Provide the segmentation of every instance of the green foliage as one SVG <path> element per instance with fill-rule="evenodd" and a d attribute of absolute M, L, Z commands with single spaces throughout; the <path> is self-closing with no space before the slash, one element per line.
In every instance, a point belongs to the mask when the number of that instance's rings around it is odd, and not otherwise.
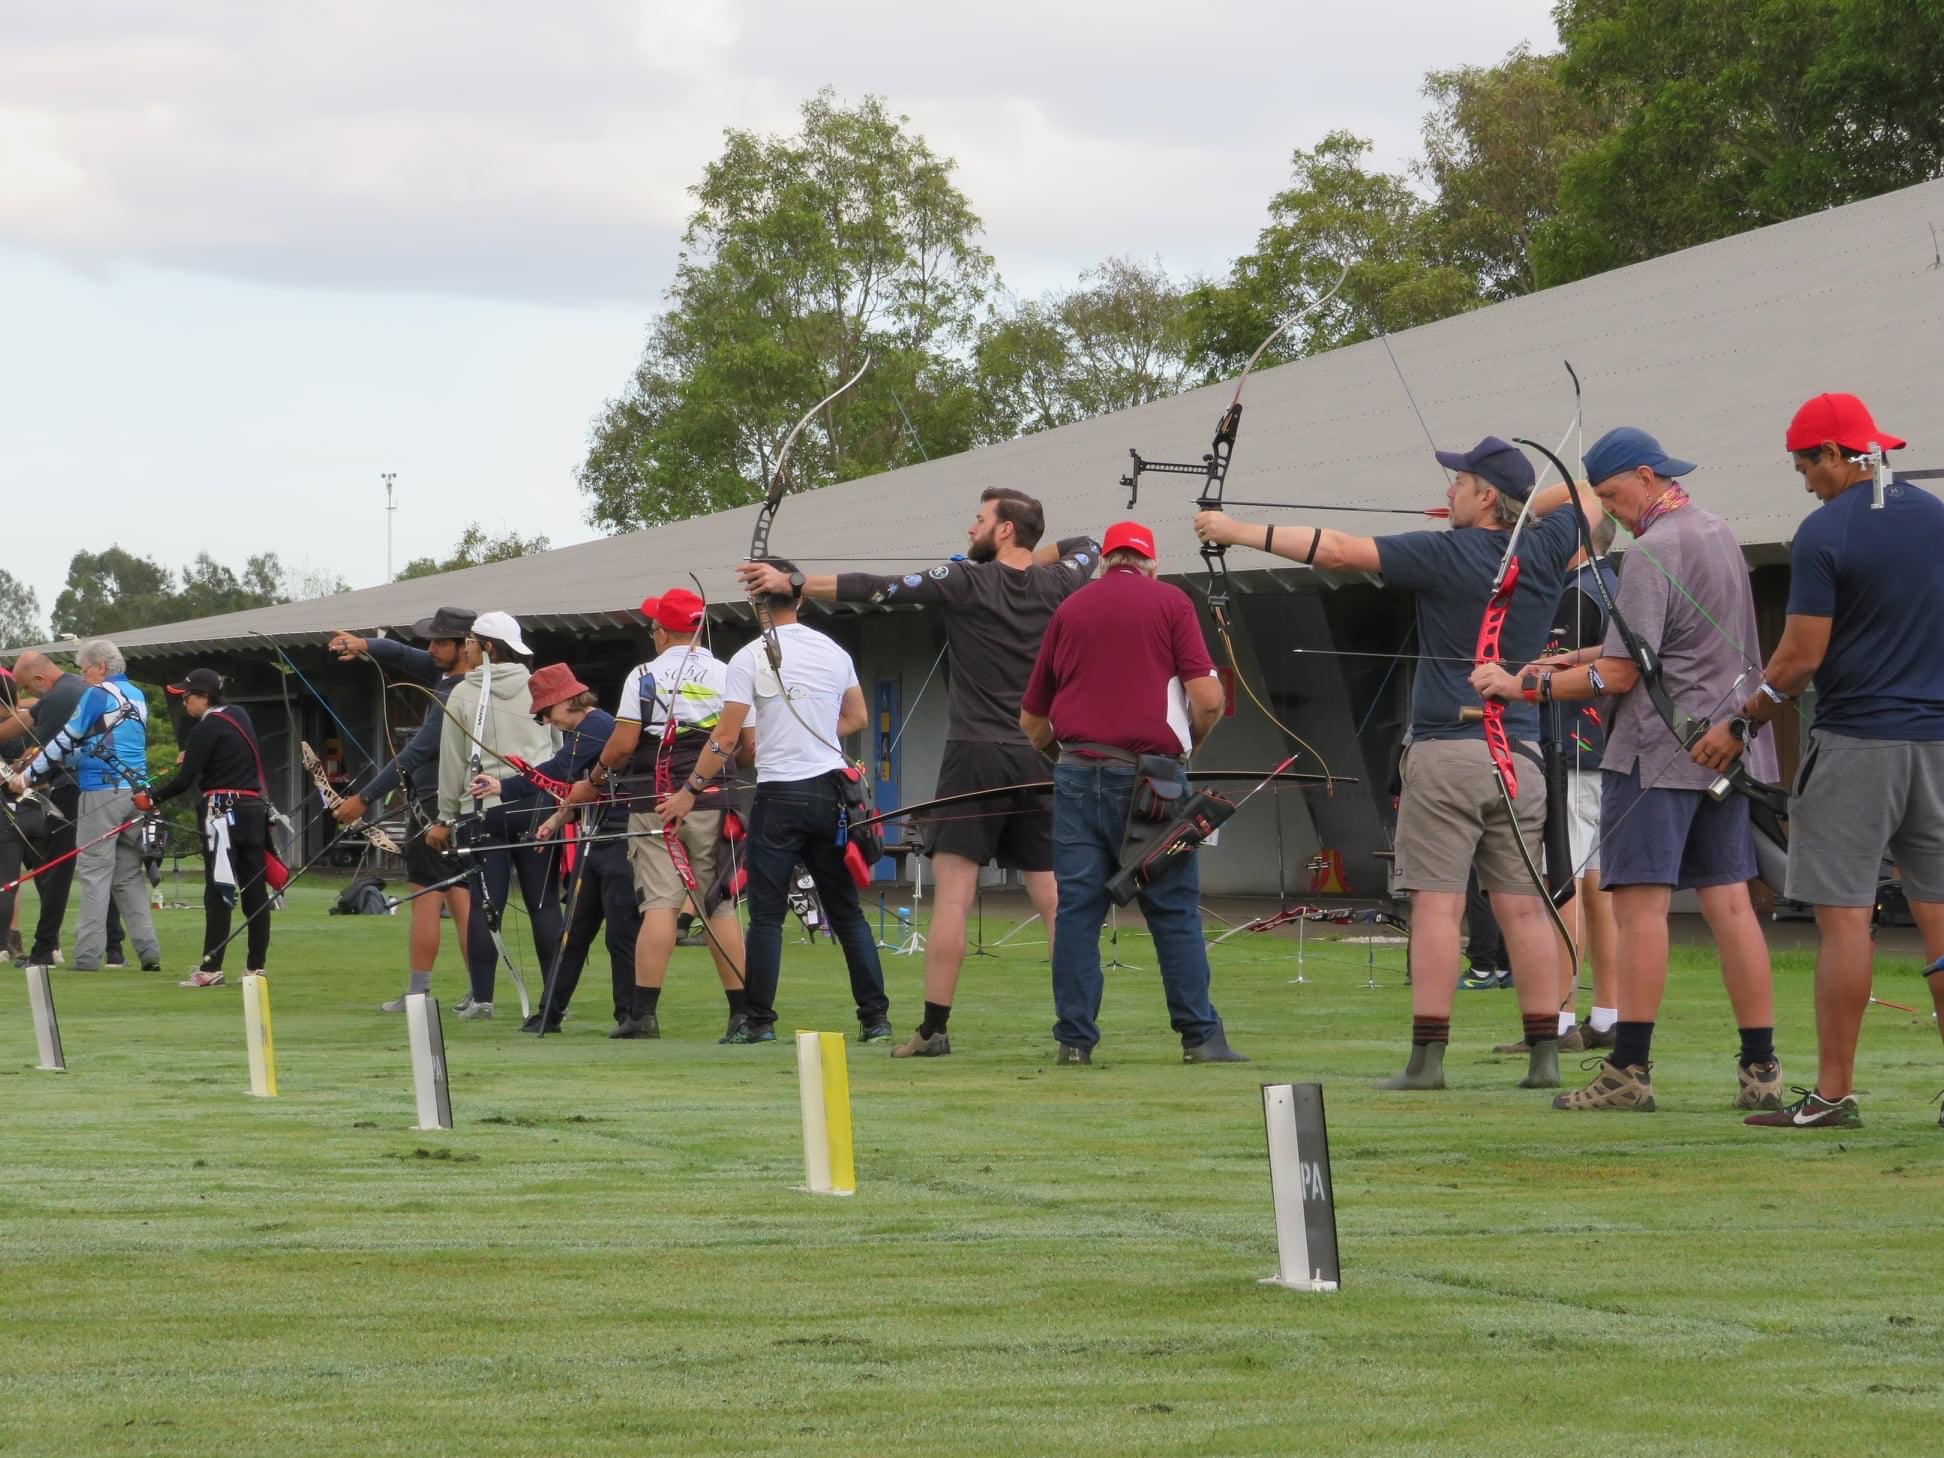
<path fill-rule="evenodd" d="M 1562 0 L 1555 12 L 1564 46 L 1563 83 L 1607 110 L 1616 124 L 1562 167 L 1555 217 L 1539 228 L 1534 249 L 1541 283 L 1562 282 L 1944 175 L 1944 116 L 1937 94 L 1944 67 L 1944 4 L 1937 0 Z"/>
<path fill-rule="evenodd" d="M 1094 1066 L 1052 1068 L 1044 947 L 1031 927 L 968 977 L 948 1059 L 893 1061 L 878 1047 L 848 1049 L 860 1189 L 852 1200 L 805 1196 L 791 1029 L 855 1027 L 839 952 L 787 938 L 778 1044 L 718 1048 L 724 1005 L 705 948 L 675 951 L 655 1042 L 609 1042 L 605 968 L 590 965 L 559 1037 L 521 1037 L 504 999 L 493 1022 L 444 1022 L 457 1129 L 416 1132 L 402 1018 L 374 1011 L 405 984 L 406 918 L 328 917 L 331 883 L 300 881 L 275 921 L 270 960 L 279 1097 L 250 1099 L 237 992 L 177 989 L 201 944 L 201 907 L 158 914 L 166 975 L 54 973 L 70 1074 L 35 1074 L 24 1012 L 10 1015 L 1 1117 L 0 1452 L 201 1458 L 822 1455 L 927 1458 L 997 1455 L 1490 1455 L 1574 1452 L 1593 1428 L 1625 1423 L 1618 1451 L 1686 1458 L 1931 1453 L 1940 1418 L 1938 1238 L 1937 1034 L 1928 1017 L 1870 1011 L 1859 1068 L 1867 1126 L 1839 1133 L 1746 1130 L 1731 1110 L 1734 1039 L 1712 954 L 1678 949 L 1655 1045 L 1658 1114 L 1569 1116 L 1513 1085 L 1525 1062 L 1483 1051 L 1518 1028 L 1512 993 L 1464 994 L 1446 1094 L 1376 1095 L 1366 1083 L 1402 1060 L 1410 1010 L 1397 947 L 1375 947 L 1378 987 L 1365 989 L 1365 949 L 1309 933 L 1298 987 L 1293 930 L 1212 947 L 1214 995 L 1247 1067 L 1183 1067 L 1156 985 L 1152 947 L 1122 919 L 1120 953 L 1148 970 L 1112 975 Z M 1346 1286 L 1330 1296 L 1262 1288 L 1276 1256 L 1258 1084 L 1292 1077 L 1324 1081 Z M 1790 1080 L 1808 1082 L 1813 1066 L 1810 956 L 1778 954 L 1776 1023 Z M 1912 934 L 1887 931 L 1878 992 L 1927 1007 Z M 900 1034 L 919 1011 L 918 959 L 884 958 Z M 434 983 L 449 1003 L 466 983 L 449 929 Z M 510 914 L 507 941 L 537 990 L 528 929 Z M 170 899 L 200 902 L 195 864 L 187 861 Z M 1008 928 L 987 897 L 987 945 Z"/>
<path fill-rule="evenodd" d="M 1448 259 L 1437 213 L 1401 176 L 1369 171 L 1363 160 L 1372 144 L 1346 131 L 1334 131 L 1314 148 L 1293 153 L 1291 186 L 1270 200 L 1270 217 L 1253 251 L 1236 258 L 1227 281 L 1202 285 L 1187 295 L 1190 362 L 1209 379 L 1235 374 L 1279 322 L 1327 292 L 1347 263 L 1350 271 L 1336 299 L 1278 340 L 1261 364 L 1273 364 L 1462 312 L 1483 301 L 1479 280 Z"/>
<path fill-rule="evenodd" d="M 4 569 L 0 569 L 0 648 L 22 646 L 42 641 L 46 637 L 39 618 L 40 608 L 37 593 L 28 585 L 21 582 Z"/>
<path fill-rule="evenodd" d="M 70 633 L 80 638 L 103 636 L 157 624 L 198 619 L 289 601 L 292 596 L 286 571 L 275 552 L 250 556 L 241 575 L 202 552 L 173 579 L 168 569 L 152 559 L 134 554 L 116 545 L 98 553 L 81 551 L 71 558 L 66 584 L 54 603 L 52 628 L 56 635 Z M 342 580 L 326 579 L 335 583 L 333 590 L 345 590 Z"/>
<path fill-rule="evenodd" d="M 975 361 L 985 401 L 981 435 L 987 440 L 1000 440 L 1172 396 L 1181 390 L 1188 380 L 1186 316 L 1183 295 L 1160 264 L 1114 257 L 1082 275 L 1080 288 L 1012 306 L 982 330 Z"/>
<path fill-rule="evenodd" d="M 550 548 L 550 538 L 543 534 L 527 537 L 510 530 L 498 536 L 490 536 L 479 523 L 469 523 L 456 542 L 450 555 L 443 560 L 427 557 L 413 558 L 397 573 L 394 580 L 404 581 L 544 552 Z"/>
<path fill-rule="evenodd" d="M 798 480 L 849 479 L 974 444 L 980 411 L 979 391 L 965 365 L 994 275 L 991 259 L 974 244 L 980 223 L 950 178 L 952 170 L 874 96 L 845 109 L 827 89 L 803 104 L 801 131 L 785 138 L 732 130 L 692 193 L 696 200 L 666 310 L 654 323 L 632 382 L 596 417 L 579 479 L 593 523 L 617 531 L 718 510 L 761 496 L 783 439 L 802 411 L 855 371 L 868 350 L 875 362 L 865 380 L 804 434 L 791 467 Z"/>
<path fill-rule="evenodd" d="M 1413 172 L 1433 193 L 1434 222 L 1440 254 L 1477 280 L 1482 298 L 1494 301 L 1529 293 L 1540 285 L 1532 256 L 1534 232 L 1552 216 L 1562 166 L 1603 134 L 1609 123 L 1585 98 L 1562 83 L 1560 54 L 1535 55 L 1521 45 L 1494 67 L 1467 66 L 1428 74 L 1423 92 L 1434 104 L 1423 125 L 1424 156 Z"/>

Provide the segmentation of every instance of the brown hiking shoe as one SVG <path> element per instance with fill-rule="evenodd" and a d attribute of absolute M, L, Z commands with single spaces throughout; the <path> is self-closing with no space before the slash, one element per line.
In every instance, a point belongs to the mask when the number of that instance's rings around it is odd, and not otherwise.
<path fill-rule="evenodd" d="M 1592 1027 L 1590 1019 L 1581 1022 L 1576 1030 L 1582 1038 L 1584 1049 L 1588 1051 L 1609 1049 L 1614 1046 L 1615 1031 L 1612 1027 L 1602 1032 Z"/>
<path fill-rule="evenodd" d="M 1778 1060 L 1745 1066 L 1738 1065 L 1738 1092 L 1731 1106 L 1744 1110 L 1780 1110 L 1782 1106 L 1781 1067 Z"/>
<path fill-rule="evenodd" d="M 1506 1055 L 1513 1054 L 1528 1054 L 1531 1049 L 1531 1045 L 1523 1039 L 1516 1041 L 1495 1045 L 1492 1050 L 1494 1054 Z"/>
<path fill-rule="evenodd" d="M 1552 1103 L 1556 1109 L 1575 1111 L 1624 1111 L 1651 1112 L 1656 1109 L 1650 1078 L 1650 1065 L 1638 1065 L 1620 1068 L 1607 1058 L 1597 1061 L 1598 1072 L 1590 1083 L 1578 1091 L 1557 1096 Z"/>
<path fill-rule="evenodd" d="M 928 1036 L 920 1031 L 915 1031 L 909 1040 L 893 1048 L 890 1055 L 895 1058 L 934 1057 L 949 1055 L 952 1049 L 946 1032 L 941 1030 Z"/>
<path fill-rule="evenodd" d="M 1562 1053 L 1578 1053 L 1586 1051 L 1590 1045 L 1584 1039 L 1585 1026 L 1581 1024 L 1574 1027 L 1561 1036 L 1558 1050 Z M 1602 1046 L 1611 1047 L 1611 1038 Z"/>

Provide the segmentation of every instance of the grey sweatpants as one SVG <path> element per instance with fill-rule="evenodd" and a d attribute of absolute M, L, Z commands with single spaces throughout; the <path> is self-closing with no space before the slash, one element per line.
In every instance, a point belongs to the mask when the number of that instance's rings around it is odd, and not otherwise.
<path fill-rule="evenodd" d="M 77 970 L 99 970 L 105 952 L 107 915 L 111 898 L 120 911 L 126 932 L 142 965 L 159 964 L 160 947 L 151 916 L 147 887 L 142 871 L 139 827 L 131 826 L 122 833 L 84 850 L 77 858 L 76 876 L 81 895 L 72 966 Z M 134 816 L 132 791 L 124 788 L 81 792 L 77 829 L 78 840 L 84 844 Z"/>

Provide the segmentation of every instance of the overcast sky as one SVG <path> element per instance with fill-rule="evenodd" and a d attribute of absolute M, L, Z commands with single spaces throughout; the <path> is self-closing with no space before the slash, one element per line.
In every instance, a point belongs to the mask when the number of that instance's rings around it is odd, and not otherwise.
<path fill-rule="evenodd" d="M 802 99 L 828 83 L 844 102 L 875 92 L 952 159 L 1009 288 L 1034 296 L 1113 253 L 1158 256 L 1176 274 L 1218 270 L 1252 242 L 1295 149 L 1340 126 L 1373 138 L 1386 166 L 1414 156 L 1426 70 L 1494 62 L 1519 41 L 1554 44 L 1546 0 L 1383 0 L 1352 7 L 1261 0 L 928 6 L 859 0 L 813 5 L 724 0 L 335 0 L 328 6 L 264 0 L 0 0 L 0 482 L 8 512 L 0 564 L 37 589 L 46 615 L 74 551 L 120 544 L 177 566 L 204 548 L 233 567 L 258 550 L 368 586 L 386 577 L 383 471 L 397 472 L 394 560 L 445 551 L 468 520 L 572 542 L 591 537 L 572 478 L 599 403 L 624 384 L 670 272 L 692 184 L 730 126 L 788 132 Z"/>

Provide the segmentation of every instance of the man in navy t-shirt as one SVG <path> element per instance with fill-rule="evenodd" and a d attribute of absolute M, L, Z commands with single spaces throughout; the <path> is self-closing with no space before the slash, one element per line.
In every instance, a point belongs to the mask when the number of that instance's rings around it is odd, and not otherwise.
<path fill-rule="evenodd" d="M 1730 722 L 1718 725 L 1692 751 L 1697 763 L 1720 770 L 1733 762 L 1754 730 L 1814 683 L 1815 719 L 1791 800 L 1787 896 L 1815 905 L 1820 942 L 1815 983 L 1820 1066 L 1815 1087 L 1792 1106 L 1747 1118 L 1750 1125 L 1789 1128 L 1855 1127 L 1861 1123 L 1853 1088 L 1854 1055 L 1873 979 L 1871 927 L 1883 855 L 1892 856 L 1925 942 L 1933 1000 L 1944 1013 L 1944 643 L 1935 628 L 1944 615 L 1944 503 L 1919 487 L 1889 478 L 1884 456 L 1906 443 L 1878 428 L 1863 403 L 1850 394 L 1821 394 L 1802 405 L 1785 439 L 1806 489 L 1821 501 L 1795 533 L 1786 626 L 1759 688 Z"/>
<path fill-rule="evenodd" d="M 1406 1071 L 1377 1085 L 1382 1089 L 1444 1088 L 1442 1065 L 1456 984 L 1460 927 L 1468 876 L 1474 865 L 1504 933 L 1531 1055 L 1524 1087 L 1554 1087 L 1559 1082 L 1555 935 L 1529 865 L 1545 819 L 1545 785 L 1535 744 L 1541 732 L 1537 699 L 1506 704 L 1503 721 L 1518 771 L 1513 820 L 1504 811 L 1482 725 L 1460 717 L 1482 703 L 1467 679 L 1493 587 L 1516 527 L 1517 578 L 1499 641 L 1504 662 L 1523 666 L 1542 651 L 1578 538 L 1564 484 L 1537 493 L 1532 465 L 1516 447 L 1489 435 L 1468 452 L 1437 452 L 1440 463 L 1456 474 L 1447 491 L 1452 528 L 1369 539 L 1306 526 L 1264 528 L 1205 511 L 1194 519 L 1202 541 L 1254 547 L 1312 566 L 1381 573 L 1386 586 L 1415 593 L 1420 648 L 1396 837 L 1397 884 L 1412 893 L 1413 1044 Z"/>

